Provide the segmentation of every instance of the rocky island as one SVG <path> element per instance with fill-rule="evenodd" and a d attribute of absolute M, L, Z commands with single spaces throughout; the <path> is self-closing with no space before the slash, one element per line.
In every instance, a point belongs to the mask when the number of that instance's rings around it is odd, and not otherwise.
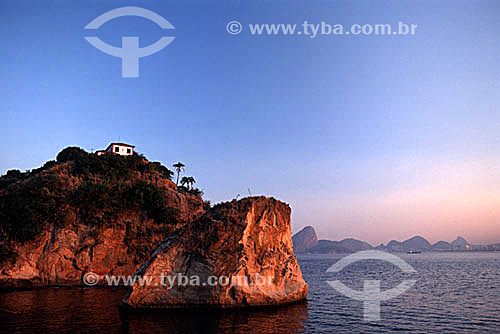
<path fill-rule="evenodd" d="M 0 288 L 27 288 L 51 286 L 82 286 L 86 274 L 91 272 L 101 278 L 105 276 L 149 275 L 159 279 L 161 274 L 174 275 L 198 276 L 202 281 L 209 276 L 246 278 L 246 284 L 218 284 L 214 286 L 174 286 L 168 289 L 163 286 L 134 286 L 122 303 L 131 308 L 171 308 L 201 306 L 242 307 L 286 304 L 305 299 L 308 286 L 304 281 L 293 250 L 289 206 L 272 198 L 254 197 L 220 204 L 213 207 L 201 197 L 202 192 L 193 187 L 194 177 L 185 178 L 189 183 L 179 186 L 171 180 L 174 173 L 158 162 L 150 162 L 142 155 L 92 154 L 71 146 L 60 152 L 56 161 L 50 161 L 40 168 L 26 172 L 10 171 L 0 178 Z"/>
<path fill-rule="evenodd" d="M 290 206 L 274 199 L 262 197 L 253 197 L 217 205 L 195 221 L 182 227 L 162 242 L 153 253 L 152 257 L 138 271 L 135 275 L 153 277 L 152 284 L 144 285 L 136 283 L 131 292 L 123 301 L 124 305 L 136 308 L 176 308 L 213 306 L 225 308 L 232 307 L 274 305 L 295 302 L 306 298 L 308 285 L 303 280 L 301 271 L 293 251 L 290 224 Z M 177 277 L 200 278 L 200 283 L 194 286 L 174 284 L 167 288 L 160 280 L 161 276 Z M 219 278 L 225 277 L 226 281 L 211 285 L 207 284 L 209 277 Z M 234 282 L 233 277 L 243 281 Z"/>
<path fill-rule="evenodd" d="M 200 196 L 180 189 L 170 179 L 174 173 L 157 162 L 150 162 L 140 155 L 128 156 L 90 154 L 78 148 L 69 147 L 60 152 L 56 161 L 49 161 L 43 167 L 23 173 L 13 170 L 0 178 L 0 259 L 2 266 L 0 273 L 0 287 L 30 287 L 59 285 L 81 285 L 83 276 L 87 271 L 99 275 L 132 275 L 148 257 L 152 249 L 175 229 L 201 215 L 207 207 Z"/>

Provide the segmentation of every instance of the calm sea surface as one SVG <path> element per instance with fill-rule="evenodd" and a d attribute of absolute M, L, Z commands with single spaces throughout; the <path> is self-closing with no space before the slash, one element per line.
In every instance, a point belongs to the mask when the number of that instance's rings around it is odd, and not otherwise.
<path fill-rule="evenodd" d="M 0 333 L 198 333 L 380 333 L 397 332 L 420 333 L 500 333 L 500 252 L 494 253 L 443 253 L 397 254 L 417 270 L 417 274 L 406 274 L 391 264 L 378 261 L 361 261 L 350 265 L 339 273 L 325 273 L 327 269 L 345 255 L 299 255 L 299 261 L 305 278 L 309 285 L 309 294 L 307 303 L 270 310 L 222 312 L 159 312 L 144 314 L 124 314 L 119 312 L 118 305 L 125 292 L 122 288 L 99 289 L 87 288 L 51 288 L 20 292 L 0 292 Z M 404 279 L 418 279 L 417 283 L 410 290 L 398 297 L 381 303 L 381 320 L 377 322 L 364 322 L 362 302 L 349 299 L 341 295 L 328 285 L 325 281 L 337 279 L 354 289 L 362 290 L 364 279 L 380 279 L 382 290 L 393 288 Z"/>

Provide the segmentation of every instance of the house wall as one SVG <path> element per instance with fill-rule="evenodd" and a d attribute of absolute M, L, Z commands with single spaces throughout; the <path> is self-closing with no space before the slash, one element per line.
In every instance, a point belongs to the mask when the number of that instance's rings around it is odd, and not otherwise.
<path fill-rule="evenodd" d="M 125 146 L 117 145 L 112 145 L 108 151 L 108 152 L 112 152 L 112 153 L 121 155 L 126 156 L 133 155 L 133 148 Z"/>

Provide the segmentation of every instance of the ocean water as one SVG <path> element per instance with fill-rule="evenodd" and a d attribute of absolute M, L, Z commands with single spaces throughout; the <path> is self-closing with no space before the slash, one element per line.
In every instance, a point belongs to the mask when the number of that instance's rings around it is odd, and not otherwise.
<path fill-rule="evenodd" d="M 500 333 L 500 253 L 441 253 L 397 254 L 416 269 L 417 273 L 403 273 L 398 267 L 386 262 L 366 260 L 351 264 L 338 273 L 326 273 L 327 268 L 346 255 L 302 255 L 298 257 L 305 278 L 309 285 L 308 302 L 274 309 L 235 311 L 159 312 L 132 314 L 120 312 L 118 306 L 125 292 L 124 288 L 48 288 L 29 291 L 0 293 L 0 333 L 7 333 L 331 333 L 388 333 L 397 332 L 420 333 Z M 362 290 L 365 279 L 380 280 L 382 290 L 391 289 L 406 279 L 417 279 L 416 284 L 400 296 L 381 302 L 380 320 L 371 322 L 363 319 L 363 302 L 350 299 L 340 294 L 325 282 L 338 279 L 353 289 Z"/>

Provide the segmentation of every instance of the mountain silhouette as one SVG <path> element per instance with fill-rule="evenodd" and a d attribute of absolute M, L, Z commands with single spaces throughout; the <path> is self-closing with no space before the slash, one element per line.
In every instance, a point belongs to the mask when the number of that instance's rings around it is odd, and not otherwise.
<path fill-rule="evenodd" d="M 318 239 L 315 231 L 312 226 L 306 226 L 300 231 L 295 234 L 292 238 L 294 251 L 298 253 L 304 252 L 308 249 L 312 248 L 318 244 Z"/>

